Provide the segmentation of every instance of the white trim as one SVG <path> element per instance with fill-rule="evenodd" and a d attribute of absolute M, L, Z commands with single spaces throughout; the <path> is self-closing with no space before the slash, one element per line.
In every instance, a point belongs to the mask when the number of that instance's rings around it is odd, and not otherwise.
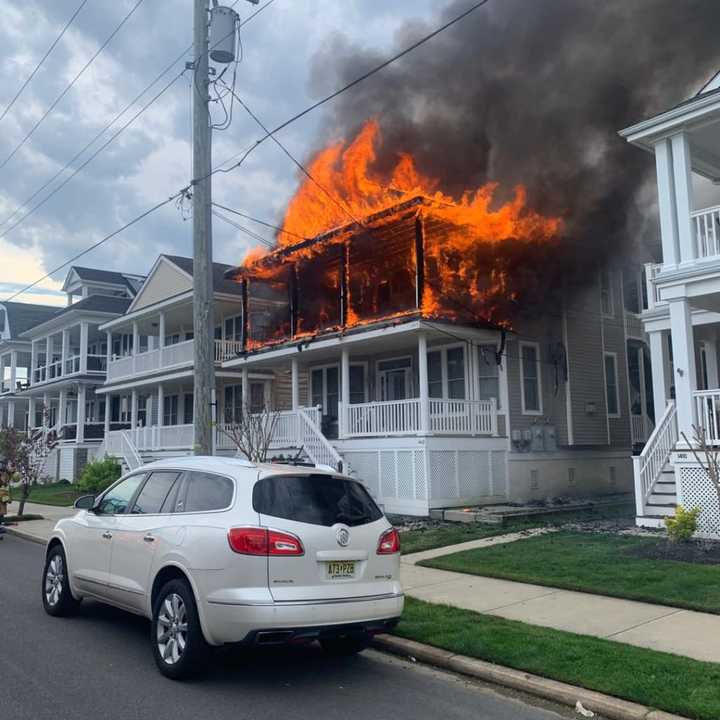
<path fill-rule="evenodd" d="M 611 318 L 615 318 L 615 307 L 613 287 L 613 272 L 606 268 L 599 271 L 600 310 L 603 317 Z M 603 276 L 607 275 L 607 295 L 609 303 L 609 309 L 607 312 L 603 306 Z"/>
<path fill-rule="evenodd" d="M 429 396 L 431 400 L 470 399 L 471 378 L 469 374 L 469 362 L 467 349 L 468 343 L 464 342 L 454 342 L 445 344 L 428 346 L 427 351 L 428 355 L 436 351 L 440 352 L 441 358 L 441 368 L 442 394 L 440 397 L 434 396 Z M 450 398 L 448 390 L 448 370 L 447 351 L 458 348 L 462 348 L 463 354 L 463 362 L 464 384 L 465 390 L 463 398 Z M 490 342 L 477 344 L 490 345 L 497 343 Z M 428 377 L 428 393 L 429 391 L 429 375 Z"/>
<path fill-rule="evenodd" d="M 529 341 L 519 341 L 520 369 L 521 402 L 522 412 L 523 415 L 538 416 L 543 416 L 543 405 L 542 384 L 541 369 L 540 346 L 539 342 Z M 532 347 L 536 353 L 536 376 L 538 392 L 538 396 L 539 410 L 527 410 L 525 396 L 525 361 L 523 355 L 523 347 Z"/>
<path fill-rule="evenodd" d="M 618 353 L 611 351 L 603 351 L 603 373 L 605 389 L 606 407 L 607 416 L 610 418 L 620 418 L 622 415 L 620 401 L 620 394 L 618 370 Z M 605 362 L 607 357 L 612 357 L 613 361 L 613 372 L 615 380 L 615 401 L 617 412 L 615 413 L 610 413 L 608 399 L 607 370 Z"/>

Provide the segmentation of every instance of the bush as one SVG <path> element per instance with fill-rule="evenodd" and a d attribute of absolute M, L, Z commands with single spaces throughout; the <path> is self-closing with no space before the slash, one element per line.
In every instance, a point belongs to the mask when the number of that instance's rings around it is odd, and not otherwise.
<path fill-rule="evenodd" d="M 116 459 L 106 456 L 104 459 L 92 461 L 86 464 L 76 485 L 79 490 L 87 493 L 96 494 L 102 492 L 120 477 L 122 473 L 121 465 Z"/>
<path fill-rule="evenodd" d="M 667 529 L 669 540 L 674 543 L 679 542 L 685 542 L 689 541 L 697 530 L 697 518 L 700 512 L 700 508 L 695 507 L 687 511 L 682 505 L 677 505 L 675 517 L 666 517 L 664 521 Z"/>

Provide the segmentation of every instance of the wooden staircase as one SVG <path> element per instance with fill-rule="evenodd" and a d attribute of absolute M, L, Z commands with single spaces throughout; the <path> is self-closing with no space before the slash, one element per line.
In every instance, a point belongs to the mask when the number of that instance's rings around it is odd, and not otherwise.
<path fill-rule="evenodd" d="M 645 513 L 637 519 L 637 524 L 643 527 L 659 528 L 664 527 L 664 518 L 674 516 L 677 503 L 677 494 L 675 474 L 670 463 L 665 463 L 660 475 L 653 485 L 652 490 L 645 503 Z"/>

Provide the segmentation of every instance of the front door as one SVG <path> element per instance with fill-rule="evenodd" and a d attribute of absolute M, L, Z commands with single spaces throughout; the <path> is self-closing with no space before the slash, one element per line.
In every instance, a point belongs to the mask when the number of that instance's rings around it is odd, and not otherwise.
<path fill-rule="evenodd" d="M 411 358 L 399 358 L 396 359 L 380 361 L 378 364 L 378 376 L 380 391 L 380 399 L 383 401 L 390 401 L 403 400 L 411 397 Z"/>
<path fill-rule="evenodd" d="M 335 438 L 338 434 L 339 375 L 339 369 L 337 365 L 320 368 L 316 368 L 311 371 L 311 387 L 312 405 L 322 407 L 322 425 L 323 433 L 328 437 Z"/>

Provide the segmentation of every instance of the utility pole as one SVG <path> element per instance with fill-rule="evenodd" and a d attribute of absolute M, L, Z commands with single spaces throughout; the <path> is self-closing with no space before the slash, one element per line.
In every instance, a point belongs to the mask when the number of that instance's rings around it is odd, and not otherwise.
<path fill-rule="evenodd" d="M 212 455 L 213 413 L 213 401 L 215 384 L 213 342 L 214 338 L 213 301 L 211 187 L 212 160 L 211 156 L 212 132 L 209 111 L 208 33 L 209 7 L 208 0 L 194 0 L 193 136 L 193 268 L 194 293 L 193 297 L 194 341 L 194 452 L 199 455 Z"/>

